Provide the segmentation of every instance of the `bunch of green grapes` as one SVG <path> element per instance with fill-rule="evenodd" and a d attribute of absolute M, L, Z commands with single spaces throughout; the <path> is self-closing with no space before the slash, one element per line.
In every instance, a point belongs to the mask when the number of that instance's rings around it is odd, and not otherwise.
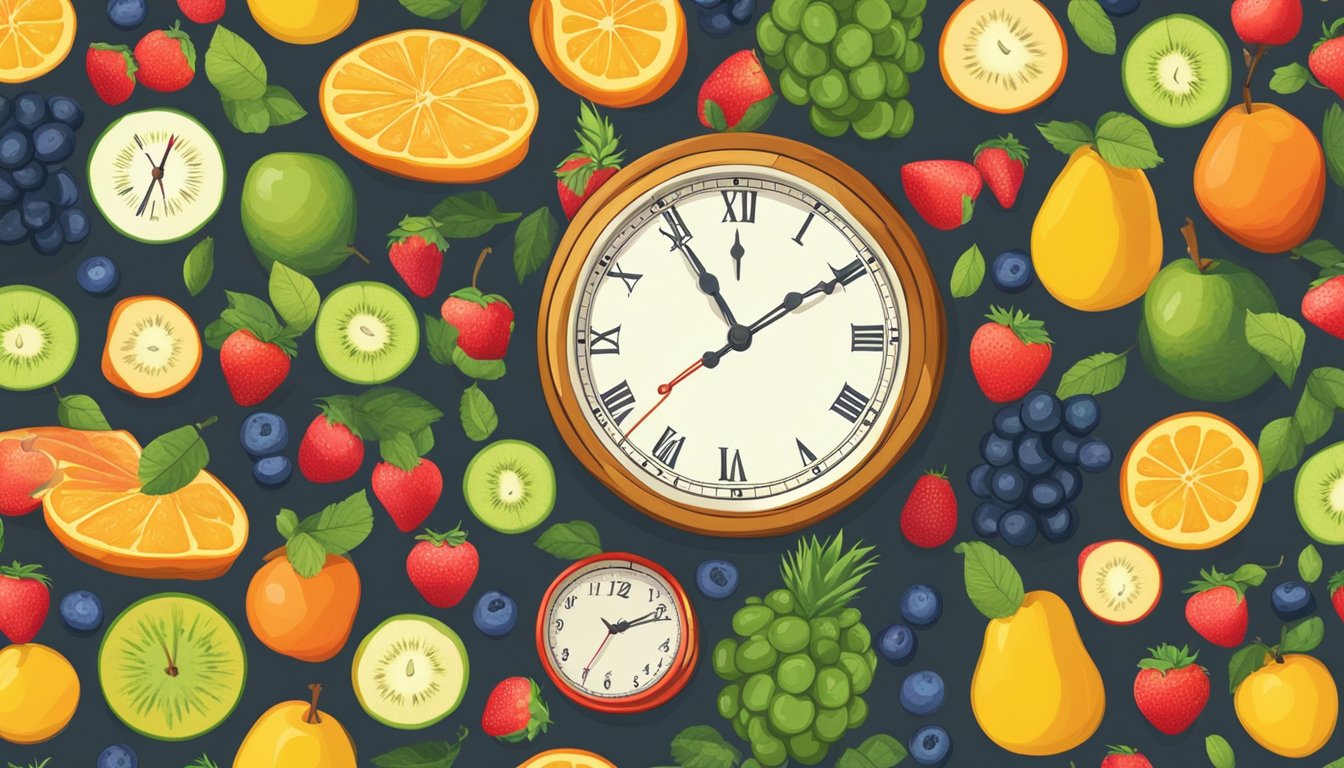
<path fill-rule="evenodd" d="M 762 15 L 757 25 L 757 39 L 767 65 L 779 71 L 779 92 L 784 99 L 798 106 L 810 105 L 809 120 L 816 131 L 826 137 L 841 137 L 850 127 L 863 139 L 900 138 L 909 133 L 914 124 L 914 109 L 908 98 L 910 87 L 908 76 L 925 66 L 925 49 L 917 40 L 923 29 L 922 15 L 927 0 L 775 0 L 769 12 Z"/>
<path fill-rule="evenodd" d="M 737 735 L 749 743 L 755 759 L 768 768 L 784 765 L 790 758 L 803 765 L 816 765 L 825 759 L 831 745 L 866 721 L 869 707 L 861 695 L 871 686 L 877 662 L 868 628 L 862 623 L 860 610 L 847 606 L 835 616 L 821 616 L 808 620 L 798 614 L 796 597 L 787 589 L 776 589 L 763 599 L 751 597 L 731 620 L 735 637 L 725 638 L 714 647 L 712 662 L 715 672 L 730 683 L 721 690 L 716 703 L 719 714 L 730 722 Z"/>

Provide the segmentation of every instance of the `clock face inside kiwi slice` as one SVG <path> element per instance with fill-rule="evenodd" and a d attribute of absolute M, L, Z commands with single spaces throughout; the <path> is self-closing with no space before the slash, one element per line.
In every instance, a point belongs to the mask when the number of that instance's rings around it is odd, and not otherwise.
<path fill-rule="evenodd" d="M 403 729 L 421 729 L 433 725 L 456 710 L 465 694 L 469 677 L 469 661 L 463 641 L 451 628 L 436 619 L 424 615 L 404 614 L 390 617 L 367 635 L 357 648 L 352 665 L 352 682 L 358 700 L 370 717 L 388 726 Z"/>
<path fill-rule="evenodd" d="M 226 720 L 240 701 L 246 680 L 246 655 L 237 629 L 215 606 L 195 596 L 179 593 L 161 593 L 135 602 L 109 625 L 99 650 L 99 679 L 108 707 L 125 725 L 144 736 L 165 741 L 189 740 L 210 732 Z"/>
<path fill-rule="evenodd" d="M 1122 62 L 1122 82 L 1127 96 L 1135 109 L 1151 121 L 1167 127 L 1189 127 L 1203 122 L 1222 112 L 1230 95 L 1232 75 L 1230 52 L 1221 35 L 1203 20 L 1187 14 L 1173 14 L 1155 20 L 1140 30 L 1127 47 Z"/>
<path fill-rule="evenodd" d="M 127 114 L 110 125 L 96 141 L 89 155 L 88 179 L 90 198 L 109 224 L 126 237 L 145 243 L 168 243 L 182 240 L 197 232 L 217 214 L 226 188 L 225 165 L 220 147 L 211 133 L 194 117 L 174 109 L 151 109 Z"/>
<path fill-rule="evenodd" d="M 76 319 L 67 306 L 52 294 L 31 286 L 12 285 L 0 288 L 0 388 L 15 391 L 28 391 L 42 388 L 58 382 L 73 365 L 78 347 L 78 329 Z"/>
<path fill-rule="evenodd" d="M 365 385 L 385 383 L 397 377 L 414 361 L 420 346 L 419 320 L 408 300 L 392 286 L 378 282 L 357 282 L 342 286 L 331 292 L 322 303 L 315 324 L 315 340 L 320 359 L 332 374 L 348 382 Z"/>
<path fill-rule="evenodd" d="M 1036 0 L 966 0 L 954 12 L 944 28 L 939 47 L 940 69 L 949 88 L 966 102 L 982 110 L 997 113 L 1015 113 L 1031 108 L 1053 95 L 1062 82 L 1067 66 L 1068 52 L 1063 30 L 1046 6 Z"/>

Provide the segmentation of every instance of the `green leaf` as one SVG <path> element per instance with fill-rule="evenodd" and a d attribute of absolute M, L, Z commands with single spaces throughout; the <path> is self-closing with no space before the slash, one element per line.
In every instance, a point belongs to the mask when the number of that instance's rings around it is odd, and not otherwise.
<path fill-rule="evenodd" d="M 1110 17 L 1097 0 L 1070 0 L 1067 11 L 1069 20 L 1081 41 L 1092 51 L 1107 55 L 1114 55 L 1116 51 L 1116 32 Z"/>
<path fill-rule="evenodd" d="M 354 549 L 366 539 L 373 527 L 373 514 L 365 491 L 361 490 L 343 500 L 327 506 L 318 513 L 305 518 L 297 527 L 295 536 L 303 534 L 311 537 L 324 549 L 324 553 L 343 555 Z"/>
<path fill-rule="evenodd" d="M 1324 768 L 1344 768 L 1344 757 L 1342 757 L 1332 761 L 1324 766 Z"/>
<path fill-rule="evenodd" d="M 1257 444 L 1263 465 L 1266 482 L 1281 472 L 1291 469 L 1299 463 L 1305 448 L 1305 444 L 1301 432 L 1290 417 L 1283 417 L 1270 422 L 1262 429 Z"/>
<path fill-rule="evenodd" d="M 426 400 L 404 389 L 384 386 L 375 388 L 349 400 L 333 397 L 323 399 L 330 406 L 335 402 L 341 412 L 341 420 L 363 439 L 380 440 L 384 435 L 399 432 L 414 434 L 442 418 L 443 412 Z"/>
<path fill-rule="evenodd" d="M 222 25 L 217 25 L 205 57 L 206 76 L 225 101 L 247 101 L 260 99 L 266 91 L 268 76 L 266 66 L 253 46 Z"/>
<path fill-rule="evenodd" d="M 464 375 L 477 380 L 496 380 L 503 377 L 507 370 L 506 365 L 503 360 L 476 360 L 468 355 L 458 347 L 455 346 L 451 353 L 452 361 Z"/>
<path fill-rule="evenodd" d="M 1322 559 L 1317 549 L 1313 544 L 1309 544 L 1300 553 L 1298 559 L 1298 570 L 1300 578 L 1308 584 L 1314 583 L 1322 576 L 1323 564 Z"/>
<path fill-rule="evenodd" d="M 1308 242 L 1296 248 L 1292 249 L 1293 259 L 1305 259 L 1322 268 L 1332 267 L 1344 263 L 1344 253 L 1327 240 L 1317 239 Z"/>
<path fill-rule="evenodd" d="M 1295 62 L 1276 68 L 1273 72 L 1269 85 L 1270 89 L 1284 95 L 1295 93 L 1309 83 L 1312 79 L 1310 71 L 1300 63 Z"/>
<path fill-rule="evenodd" d="M 469 439 L 478 442 L 488 439 L 494 432 L 498 425 L 498 417 L 494 406 L 477 384 L 473 384 L 464 391 L 460 402 L 459 411 L 464 432 Z"/>
<path fill-rule="evenodd" d="M 371 758 L 371 762 L 378 768 L 452 768 L 460 752 L 468 733 L 466 727 L 460 727 L 455 741 L 427 741 L 404 747 Z"/>
<path fill-rule="evenodd" d="M 270 339 L 280 332 L 281 327 L 274 311 L 267 303 L 249 294 L 226 291 L 228 306 L 219 316 L 231 329 L 229 333 L 239 329 L 249 329 L 261 339 Z"/>
<path fill-rule="evenodd" d="M 434 20 L 443 20 L 460 10 L 463 5 L 463 0 L 399 0 L 402 6 L 414 14 L 421 17 Z"/>
<path fill-rule="evenodd" d="M 1230 745 L 1223 736 L 1213 734 L 1206 737 L 1205 742 L 1206 752 L 1214 768 L 1236 768 L 1235 755 Z"/>
<path fill-rule="evenodd" d="M 877 768 L 893 768 L 904 760 L 908 754 L 904 745 L 892 736 L 885 734 L 877 734 L 866 739 L 858 748 L 859 753 Z"/>
<path fill-rule="evenodd" d="M 988 618 L 1006 618 L 1015 614 L 1025 597 L 1023 583 L 1019 573 L 1008 559 L 996 550 L 983 542 L 969 541 L 957 545 L 954 550 L 965 557 L 964 574 L 967 595 L 977 609 Z"/>
<path fill-rule="evenodd" d="M 684 729 L 672 739 L 670 750 L 672 756 L 681 768 L 734 768 L 741 758 L 741 751 L 727 742 L 715 728 L 703 725 L 696 725 Z"/>
<path fill-rule="evenodd" d="M 1261 355 L 1287 387 L 1291 388 L 1301 361 L 1306 339 L 1305 331 L 1295 320 L 1278 313 L 1255 313 L 1247 310 L 1245 321 L 1245 332 L 1248 343 Z"/>
<path fill-rule="evenodd" d="M 317 576 L 325 565 L 327 553 L 323 545 L 313 535 L 300 531 L 294 534 L 287 542 L 285 547 L 287 559 L 293 569 L 301 578 L 308 579 Z"/>
<path fill-rule="evenodd" d="M 501 212 L 492 196 L 484 191 L 458 193 L 446 198 L 431 211 L 430 217 L 440 223 L 440 233 L 447 239 L 467 239 L 482 236 L 498 225 L 519 219 L 522 214 L 517 212 Z"/>
<path fill-rule="evenodd" d="M 1080 121 L 1065 122 L 1061 121 L 1051 121 L 1036 126 L 1040 134 L 1057 150 L 1065 154 L 1071 154 L 1078 149 L 1087 146 L 1092 146 L 1096 141 L 1096 137 L 1092 129 L 1084 123 Z"/>
<path fill-rule="evenodd" d="M 1264 666 L 1268 649 L 1261 643 L 1253 643 L 1235 652 L 1229 662 L 1229 693 L 1234 693 L 1239 685 L 1250 675 Z"/>
<path fill-rule="evenodd" d="M 277 530 L 283 538 L 287 541 L 295 534 L 299 524 L 299 519 L 294 511 L 286 508 L 282 508 L 276 518 L 276 524 Z"/>
<path fill-rule="evenodd" d="M 487 5 L 488 0 L 463 0 L 460 16 L 461 27 L 464 31 L 469 29 L 476 21 Z"/>
<path fill-rule="evenodd" d="M 1325 115 L 1321 137 L 1327 168 L 1331 178 L 1337 186 L 1344 186 L 1344 110 L 1336 103 L 1330 106 Z"/>
<path fill-rule="evenodd" d="M 210 456 L 208 448 L 199 430 L 214 421 L 213 417 L 199 425 L 190 425 L 178 428 L 156 438 L 145 447 L 139 461 L 138 478 L 141 485 L 140 493 L 148 495 L 163 495 L 170 494 L 190 484 L 208 464 Z"/>
<path fill-rule="evenodd" d="M 986 269 L 985 261 L 982 253 L 977 244 L 973 244 L 958 259 L 954 265 L 950 283 L 951 293 L 954 298 L 963 298 L 975 295 L 982 283 Z"/>
<path fill-rule="evenodd" d="M 269 116 L 269 125 L 273 127 L 287 125 L 297 121 L 307 115 L 306 111 L 288 89 L 277 85 L 269 85 L 262 100 Z"/>
<path fill-rule="evenodd" d="M 192 296 L 199 295 L 209 283 L 213 274 L 214 264 L 214 242 L 213 237 L 206 237 L 192 248 L 185 259 L 183 265 L 183 277 L 186 288 Z"/>
<path fill-rule="evenodd" d="M 0 551 L 3 551 L 4 547 L 4 525 L 3 520 L 0 520 Z"/>
<path fill-rule="evenodd" d="M 458 329 L 437 316 L 425 315 L 424 319 L 426 344 L 432 359 L 440 365 L 449 366 L 454 366 L 453 356 L 457 349 Z"/>
<path fill-rule="evenodd" d="M 1316 615 L 1296 623 L 1287 629 L 1280 651 L 1282 653 L 1307 653 L 1316 649 L 1324 639 L 1324 624 L 1321 618 Z"/>
<path fill-rule="evenodd" d="M 58 421 L 61 426 L 72 429 L 99 431 L 111 430 L 111 426 L 103 414 L 99 405 L 92 397 L 81 394 L 75 394 L 66 396 L 59 396 L 57 410 Z"/>
<path fill-rule="evenodd" d="M 771 94 L 771 95 L 752 103 L 745 111 L 737 124 L 730 129 L 733 132 L 753 132 L 759 130 L 771 116 L 779 100 L 779 94 Z"/>
<path fill-rule="evenodd" d="M 520 221 L 515 233 L 513 263 L 515 273 L 520 283 L 543 266 L 552 255 L 556 238 L 559 232 L 559 224 L 547 206 L 537 209 Z"/>
<path fill-rule="evenodd" d="M 535 545 L 540 549 L 560 559 L 577 560 L 603 552 L 597 529 L 591 523 L 576 520 L 566 523 L 553 524 L 536 540 Z"/>
<path fill-rule="evenodd" d="M 268 291 L 271 302 L 280 316 L 286 323 L 300 333 L 309 329 L 315 321 L 321 302 L 316 286 L 310 278 L 277 261 L 273 264 L 269 279 Z"/>
<path fill-rule="evenodd" d="M 420 456 L 424 456 L 435 446 L 435 440 L 432 427 L 427 426 L 422 429 L 414 433 L 410 436 L 416 452 Z"/>
<path fill-rule="evenodd" d="M 724 112 L 719 104 L 713 99 L 706 99 L 703 109 L 703 116 L 711 128 L 719 132 L 724 132 L 729 130 Z"/>
<path fill-rule="evenodd" d="M 258 98 L 247 100 L 223 100 L 222 105 L 226 117 L 233 126 L 241 132 L 249 134 L 258 134 L 265 133 L 270 126 L 270 117 L 263 99 Z"/>
<path fill-rule="evenodd" d="M 1077 362 L 1062 375 L 1056 394 L 1061 399 L 1081 394 L 1099 395 L 1117 388 L 1123 381 L 1127 368 L 1127 351 L 1120 353 L 1102 352 L 1091 355 Z"/>
<path fill-rule="evenodd" d="M 403 432 L 394 432 L 384 436 L 379 442 L 380 457 L 384 461 L 404 471 L 411 471 L 419 464 L 421 454 L 411 436 Z"/>
<path fill-rule="evenodd" d="M 221 317 L 213 321 L 207 325 L 203 332 L 204 341 L 206 345 L 214 349 L 218 350 L 231 334 L 239 328 Z"/>
<path fill-rule="evenodd" d="M 1096 130 L 1096 147 L 1103 160 L 1116 167 L 1131 169 L 1151 169 L 1162 163 L 1163 159 L 1157 152 L 1150 133 L 1144 124 L 1132 116 L 1117 112 L 1110 112 L 1100 117 Z"/>

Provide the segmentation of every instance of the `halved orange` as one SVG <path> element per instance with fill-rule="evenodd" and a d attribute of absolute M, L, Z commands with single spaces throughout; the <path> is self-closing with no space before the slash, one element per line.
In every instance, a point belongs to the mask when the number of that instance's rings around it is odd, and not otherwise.
<path fill-rule="evenodd" d="M 1239 533 L 1249 522 L 1255 510 L 1263 482 L 1263 468 L 1257 449 L 1243 432 L 1226 419 L 1208 412 L 1185 412 L 1168 417 L 1150 427 L 1133 444 L 1120 471 L 1120 490 L 1125 512 L 1136 529 L 1154 541 L 1178 549 L 1206 549 L 1219 545 Z"/>
<path fill-rule="evenodd" d="M 77 23 L 74 9 L 69 0 L 0 0 L 0 83 L 21 83 L 40 77 L 58 66 L 66 57 L 71 49 L 75 36 Z"/>
<path fill-rule="evenodd" d="M 113 573 L 148 578 L 212 579 L 224 574 L 241 553 L 248 535 L 248 517 L 238 498 L 214 476 L 203 470 L 190 484 L 169 495 L 147 495 L 139 493 L 138 466 L 142 446 L 126 431 L 84 431 L 53 427 L 40 427 L 0 433 L 0 438 L 33 439 L 33 448 L 49 455 L 57 464 L 58 480 L 42 497 L 46 523 L 59 542 L 80 560 Z"/>
<path fill-rule="evenodd" d="M 617 768 L 614 764 L 598 755 L 584 750 L 572 749 L 557 749 L 538 754 L 520 764 L 517 768 Z"/>
<path fill-rule="evenodd" d="M 427 29 L 410 29 L 370 40 L 336 59 L 322 80 L 319 99 L 324 120 L 336 141 L 359 160 L 394 175 L 431 182 L 464 183 L 491 180 L 514 168 L 527 154 L 530 138 L 538 118 L 538 102 L 531 84 L 516 66 L 492 48 L 458 35 Z"/>
<path fill-rule="evenodd" d="M 678 0 L 534 0 L 530 14 L 530 26 L 535 48 L 544 65 L 561 84 L 588 100 L 611 107 L 630 107 L 652 102 L 668 91 L 682 75 L 688 54 L 686 19 Z"/>

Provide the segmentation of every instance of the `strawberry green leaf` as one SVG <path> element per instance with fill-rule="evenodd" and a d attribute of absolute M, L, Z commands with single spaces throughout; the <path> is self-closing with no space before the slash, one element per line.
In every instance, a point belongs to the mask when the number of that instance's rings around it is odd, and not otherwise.
<path fill-rule="evenodd" d="M 955 298 L 966 298 L 977 292 L 981 285 L 986 271 L 986 264 L 982 253 L 978 245 L 974 244 L 958 258 L 954 266 L 950 282 L 951 295 Z"/>
<path fill-rule="evenodd" d="M 212 237 L 207 237 L 192 248 L 185 259 L 183 265 L 183 275 L 184 283 L 191 296 L 198 296 L 208 284 L 213 274 L 214 264 L 214 241 Z"/>
<path fill-rule="evenodd" d="M 322 544 L 314 537 L 306 532 L 298 531 L 287 541 L 285 548 L 286 558 L 293 569 L 301 578 L 308 579 L 317 576 L 325 565 L 327 553 Z"/>
<path fill-rule="evenodd" d="M 1149 650 L 1150 656 L 1141 660 L 1137 666 L 1141 669 L 1151 669 L 1164 673 L 1194 665 L 1197 660 L 1198 652 L 1192 653 L 1187 645 L 1179 648 L 1169 644 L 1162 644 Z"/>
<path fill-rule="evenodd" d="M 1126 373 L 1128 351 L 1119 353 L 1103 352 L 1091 355 L 1081 360 L 1064 372 L 1055 395 L 1061 399 L 1081 394 L 1099 395 L 1117 388 L 1122 383 Z"/>
<path fill-rule="evenodd" d="M 457 193 L 446 198 L 433 208 L 429 217 L 439 222 L 439 230 L 443 237 L 449 239 L 468 239 L 484 235 L 497 225 L 513 221 L 521 217 L 521 212 L 501 212 L 494 199 L 487 191 Z"/>
<path fill-rule="evenodd" d="M 1024 167 L 1029 163 L 1029 149 L 1015 138 L 1014 134 L 1010 133 L 1005 136 L 983 142 L 974 149 L 973 156 L 977 157 L 986 149 L 1003 149 L 1011 159 L 1021 162 Z"/>
<path fill-rule="evenodd" d="M 1029 315 L 1019 310 L 1012 308 L 1005 309 L 1001 307 L 992 305 L 986 318 L 1010 329 L 1025 344 L 1049 344 L 1053 343 L 1042 321 L 1032 319 Z"/>
<path fill-rule="evenodd" d="M 1229 693 L 1235 693 L 1236 689 L 1245 679 L 1265 665 L 1267 655 L 1271 654 L 1271 649 L 1261 642 L 1255 642 L 1237 651 L 1231 658 L 1229 662 Z"/>
<path fill-rule="evenodd" d="M 49 588 L 51 584 L 50 577 L 43 571 L 44 567 L 38 564 L 23 564 L 14 560 L 10 566 L 0 566 L 0 577 L 6 577 L 14 579 L 36 581 Z"/>
<path fill-rule="evenodd" d="M 581 196 L 586 192 L 587 186 L 593 175 L 598 169 L 594 163 L 587 162 L 581 165 L 565 170 L 557 170 L 556 175 L 573 194 Z"/>
<path fill-rule="evenodd" d="M 435 444 L 435 439 L 432 427 L 428 426 L 410 435 L 417 454 L 422 457 L 429 453 L 433 448 Z"/>
<path fill-rule="evenodd" d="M 566 159 L 583 158 L 590 160 L 594 170 L 619 167 L 624 157 L 624 152 L 619 149 L 620 137 L 615 134 L 614 127 L 608 118 L 598 113 L 594 105 L 585 101 L 581 101 L 577 127 L 575 134 L 579 141 L 579 147 Z M 582 193 L 582 187 L 575 192 Z"/>
<path fill-rule="evenodd" d="M 408 472 L 414 469 L 420 462 L 420 453 L 410 435 L 403 432 L 391 432 L 384 435 L 379 442 L 380 457 L 384 461 L 400 469 Z"/>
<path fill-rule="evenodd" d="M 1344 263 L 1344 252 L 1325 239 L 1316 239 L 1292 249 L 1292 260 L 1305 259 L 1322 268 L 1333 267 Z"/>
<path fill-rule="evenodd" d="M 1337 571 L 1330 576 L 1327 587 L 1332 597 L 1333 597 L 1335 591 L 1343 587 L 1344 587 L 1344 571 Z"/>
<path fill-rule="evenodd" d="M 3 551 L 4 545 L 4 527 L 3 520 L 0 520 L 0 551 Z"/>
<path fill-rule="evenodd" d="M 773 94 L 755 102 L 748 106 L 738 124 L 729 129 L 734 132 L 749 132 L 756 131 L 763 126 L 772 114 L 779 100 L 778 94 Z"/>
<path fill-rule="evenodd" d="M 968 195 L 962 195 L 962 214 L 960 223 L 964 225 L 970 221 L 974 212 L 975 200 Z"/>
<path fill-rule="evenodd" d="M 406 216 L 401 219 L 397 228 L 388 233 L 388 247 L 390 248 L 404 239 L 417 236 L 442 251 L 447 250 L 449 246 L 446 240 L 440 232 L 441 224 L 436 219 L 426 216 Z"/>
<path fill-rule="evenodd" d="M 286 508 L 282 508 L 276 518 L 276 524 L 277 530 L 286 541 L 293 537 L 299 525 L 299 519 L 294 511 Z"/>
<path fill-rule="evenodd" d="M 453 363 L 464 375 L 477 380 L 496 380 L 503 377 L 507 370 L 505 362 L 501 360 L 476 360 L 468 355 L 459 347 L 455 347 L 451 353 Z"/>
<path fill-rule="evenodd" d="M 725 132 L 729 130 L 726 120 L 726 117 L 720 105 L 714 99 L 706 99 L 703 109 L 703 117 L 710 127 L 719 132 Z"/>
<path fill-rule="evenodd" d="M 373 527 L 373 514 L 365 491 L 361 490 L 342 500 L 324 507 L 321 511 L 302 520 L 295 530 L 294 538 L 304 535 L 310 537 L 321 546 L 325 554 L 344 555 L 358 546 L 367 538 Z"/>
<path fill-rule="evenodd" d="M 515 233 L 513 263 L 515 274 L 520 283 L 543 266 L 551 258 L 559 231 L 559 224 L 548 207 L 540 207 L 520 221 Z"/>
<path fill-rule="evenodd" d="M 1269 83 L 1270 89 L 1277 93 L 1287 95 L 1295 93 L 1308 84 L 1320 87 L 1308 69 L 1299 63 L 1295 62 L 1275 69 Z"/>
<path fill-rule="evenodd" d="M 273 264 L 268 284 L 269 297 L 275 309 L 288 326 L 298 333 L 308 330 L 315 321 L 321 301 L 319 294 L 313 281 L 308 277 L 277 261 Z"/>
<path fill-rule="evenodd" d="M 954 551 L 964 556 L 964 576 L 967 595 L 978 610 L 989 619 L 1006 618 L 1015 614 L 1025 598 L 1023 583 L 1019 573 L 1008 559 L 988 544 L 976 541 L 969 541 L 958 544 Z"/>
<path fill-rule="evenodd" d="M 454 366 L 453 356 L 457 349 L 458 329 L 437 316 L 425 315 L 424 319 L 426 344 L 432 358 L 436 363 L 446 366 Z"/>
<path fill-rule="evenodd" d="M 477 384 L 472 384 L 462 395 L 459 408 L 461 421 L 466 436 L 473 441 L 480 442 L 489 438 L 498 426 L 498 416 L 494 406 Z"/>
<path fill-rule="evenodd" d="M 1296 320 L 1275 312 L 1257 313 L 1247 310 L 1245 317 L 1245 335 L 1248 343 L 1265 361 L 1287 387 L 1292 387 L 1301 361 L 1306 339 L 1305 331 Z"/>

